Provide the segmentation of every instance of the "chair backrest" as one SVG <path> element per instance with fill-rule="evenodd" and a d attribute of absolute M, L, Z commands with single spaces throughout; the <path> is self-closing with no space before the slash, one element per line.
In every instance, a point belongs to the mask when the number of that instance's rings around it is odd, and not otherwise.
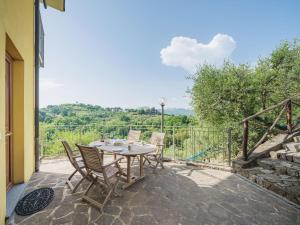
<path fill-rule="evenodd" d="M 150 144 L 155 145 L 156 145 L 156 154 L 161 154 L 163 148 L 164 142 L 165 133 L 155 132 L 153 132 L 150 139 Z"/>
<path fill-rule="evenodd" d="M 129 130 L 128 137 L 128 142 L 138 142 L 140 138 L 141 131 L 137 130 Z"/>
<path fill-rule="evenodd" d="M 161 147 L 164 145 L 164 141 L 165 133 L 155 132 L 153 132 L 150 139 L 150 144 L 158 146 L 162 146 Z"/>
<path fill-rule="evenodd" d="M 70 162 L 73 166 L 77 168 L 78 166 L 78 165 L 75 159 L 74 160 L 74 155 L 72 150 L 70 146 L 67 141 L 62 141 L 62 143 L 64 147 L 66 153 Z"/>
<path fill-rule="evenodd" d="M 81 154 L 86 168 L 94 171 L 102 173 L 103 171 L 102 166 L 103 164 L 102 155 L 96 147 L 92 147 L 80 145 L 76 144 L 77 148 L 78 147 Z"/>

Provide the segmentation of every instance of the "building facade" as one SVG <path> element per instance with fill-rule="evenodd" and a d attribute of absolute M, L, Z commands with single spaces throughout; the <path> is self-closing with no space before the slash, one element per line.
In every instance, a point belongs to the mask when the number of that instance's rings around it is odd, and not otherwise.
<path fill-rule="evenodd" d="M 14 185 L 27 182 L 30 178 L 35 169 L 35 132 L 35 125 L 34 121 L 35 109 L 35 29 L 35 11 L 34 0 L 0 0 L 0 224 L 4 224 L 5 219 L 7 202 L 6 197 L 7 193 Z M 59 5 L 63 1 L 49 0 L 49 4 Z M 48 0 L 43 3 L 48 3 Z"/>
<path fill-rule="evenodd" d="M 22 1 L 14 0 L 0 0 L 0 150 L 0 215 L 1 223 L 4 223 L 6 212 L 6 192 L 15 184 L 22 183 L 28 181 L 35 169 L 34 158 L 34 73 L 34 0 L 26 0 Z"/>

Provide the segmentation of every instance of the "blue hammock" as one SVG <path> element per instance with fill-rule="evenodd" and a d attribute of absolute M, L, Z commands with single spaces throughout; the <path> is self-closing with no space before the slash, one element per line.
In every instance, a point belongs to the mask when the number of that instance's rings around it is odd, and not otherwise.
<path fill-rule="evenodd" d="M 200 151 L 194 155 L 186 158 L 186 160 L 190 161 L 194 161 L 198 158 L 200 157 L 204 157 L 206 155 L 208 154 L 206 153 L 218 151 L 218 149 L 214 149 L 210 147 L 204 150 Z"/>

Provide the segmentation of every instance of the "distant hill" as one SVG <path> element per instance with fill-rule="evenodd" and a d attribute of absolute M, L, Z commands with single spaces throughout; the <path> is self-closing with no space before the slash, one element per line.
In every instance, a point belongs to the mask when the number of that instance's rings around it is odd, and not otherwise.
<path fill-rule="evenodd" d="M 158 109 L 147 107 L 136 109 L 125 109 L 118 107 L 105 108 L 97 105 L 78 103 L 76 104 L 71 104 L 51 105 L 40 109 L 40 120 L 41 124 L 65 126 L 98 124 L 115 125 L 137 124 L 144 125 L 153 125 L 160 126 L 161 121 L 161 113 Z M 195 123 L 191 110 L 183 109 L 177 109 L 167 108 L 165 114 L 165 126 L 171 126 L 175 125 L 180 126 L 186 126 Z"/>
<path fill-rule="evenodd" d="M 193 110 L 181 108 L 166 108 L 165 111 L 166 114 L 173 115 L 183 115 L 190 116 L 194 115 L 194 114 Z"/>

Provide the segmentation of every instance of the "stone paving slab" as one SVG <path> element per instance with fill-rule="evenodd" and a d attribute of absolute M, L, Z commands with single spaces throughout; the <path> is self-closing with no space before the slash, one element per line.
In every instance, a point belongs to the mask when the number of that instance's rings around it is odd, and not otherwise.
<path fill-rule="evenodd" d="M 121 225 L 150 225 L 154 224 L 165 225 L 197 225 L 206 224 L 210 225 L 253 224 L 291 225 L 300 224 L 300 210 L 284 201 L 231 173 L 218 170 L 190 167 L 182 164 L 166 163 L 166 169 L 159 169 L 155 172 L 150 168 L 145 169 L 147 176 L 144 180 L 121 192 L 123 197 L 113 197 L 108 203 L 102 212 L 81 201 L 82 192 L 88 183 L 83 184 L 78 193 L 72 194 L 65 184 L 67 176 L 66 172 L 72 171 L 67 161 L 57 161 L 42 165 L 42 171 L 33 175 L 28 185 L 26 193 L 39 187 L 53 187 L 55 191 L 55 197 L 52 203 L 42 211 L 31 216 L 25 217 L 13 215 L 7 224 L 11 225 L 18 224 L 22 225 L 31 224 L 53 225 L 58 224 L 82 225 L 86 224 Z M 99 191 L 95 188 L 92 193 L 99 196 Z"/>

